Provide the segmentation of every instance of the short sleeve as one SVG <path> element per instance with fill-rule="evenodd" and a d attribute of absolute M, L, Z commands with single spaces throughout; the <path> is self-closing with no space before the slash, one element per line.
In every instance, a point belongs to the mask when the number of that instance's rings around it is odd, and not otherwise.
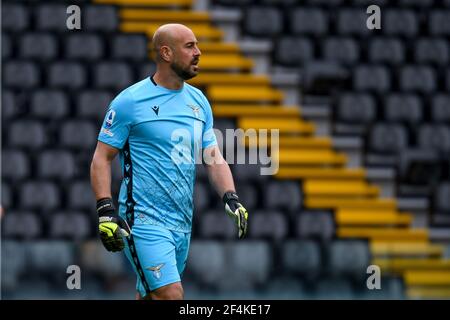
<path fill-rule="evenodd" d="M 205 149 L 212 146 L 217 145 L 217 141 L 213 128 L 213 116 L 211 107 L 207 99 L 203 94 L 202 96 L 204 103 L 205 117 L 205 124 L 203 128 L 202 139 L 202 149 Z"/>
<path fill-rule="evenodd" d="M 128 138 L 133 121 L 134 102 L 129 92 L 122 92 L 111 102 L 103 122 L 102 127 L 98 136 L 98 140 L 121 150 Z"/>

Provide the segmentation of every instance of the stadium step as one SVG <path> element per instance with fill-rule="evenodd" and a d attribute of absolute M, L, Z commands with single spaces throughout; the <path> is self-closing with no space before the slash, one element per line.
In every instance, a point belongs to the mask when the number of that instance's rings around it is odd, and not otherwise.
<path fill-rule="evenodd" d="M 226 86 L 210 85 L 207 90 L 208 96 L 213 103 L 222 102 L 232 103 L 239 102 L 245 102 L 249 103 L 254 102 L 271 102 L 280 103 L 283 99 L 283 93 L 280 91 L 269 87 L 257 86 Z"/>
<path fill-rule="evenodd" d="M 357 169 L 335 168 L 320 168 L 302 167 L 298 167 L 280 166 L 280 167 L 276 175 L 277 178 L 282 179 L 323 179 L 330 179 L 353 180 L 359 180 L 365 177 L 366 173 L 364 169 Z"/>
<path fill-rule="evenodd" d="M 313 136 L 309 137 L 295 136 L 280 136 L 278 141 L 271 141 L 271 139 L 264 137 L 253 136 L 245 140 L 245 146 L 257 147 L 255 146 L 264 147 L 269 146 L 273 143 L 278 142 L 278 147 L 285 149 L 293 148 L 300 149 L 331 149 L 332 142 L 330 138 L 326 137 L 317 137 Z M 286 111 L 286 116 L 288 115 Z"/>
<path fill-rule="evenodd" d="M 303 189 L 305 194 L 309 196 L 374 196 L 378 196 L 380 192 L 380 188 L 376 186 L 372 186 L 363 181 L 353 181 L 331 180 L 312 180 L 308 179 L 303 182 Z"/>
<path fill-rule="evenodd" d="M 119 30 L 126 33 L 145 33 L 149 37 L 151 37 L 157 29 L 161 24 L 161 23 L 136 22 L 132 21 L 130 22 L 126 21 L 120 23 Z M 186 26 L 190 27 L 195 34 L 197 39 L 206 40 L 221 40 L 223 36 L 223 31 L 208 24 L 202 23 L 190 24 Z"/>
<path fill-rule="evenodd" d="M 336 233 L 339 238 L 367 238 L 371 240 L 380 241 L 385 241 L 418 242 L 424 242 L 428 240 L 429 231 L 425 229 L 387 228 L 380 228 L 338 227 Z"/>
<path fill-rule="evenodd" d="M 269 86 L 269 77 L 262 75 L 257 75 L 241 73 L 242 74 L 230 73 L 212 73 L 204 72 L 193 78 L 187 81 L 192 85 L 197 86 L 222 85 L 235 85 L 239 84 L 244 85 L 252 85 L 250 86 L 258 85 Z M 207 55 L 201 57 L 200 63 L 200 67 L 204 62 L 203 58 Z"/>
<path fill-rule="evenodd" d="M 281 149 L 278 154 L 273 154 L 272 157 L 273 161 L 277 161 L 281 165 L 308 165 L 313 166 L 324 165 L 343 165 L 346 163 L 347 159 L 346 155 L 337 153 L 333 151 L 327 150 L 303 150 L 300 152 L 296 150 L 285 150 Z"/>
<path fill-rule="evenodd" d="M 133 6 L 146 7 L 165 8 L 169 8 L 180 7 L 187 8 L 191 8 L 194 0 L 94 0 L 94 3 L 103 4 L 112 4 L 122 6 Z"/>
<path fill-rule="evenodd" d="M 429 257 L 441 257 L 444 252 L 444 247 L 441 245 L 426 243 L 416 243 L 386 242 L 379 242 L 375 241 L 370 243 L 370 248 L 373 256 L 378 257 L 386 257 L 388 256 L 393 258 L 398 257 L 414 257 L 418 258 Z"/>
<path fill-rule="evenodd" d="M 433 272 L 437 270 L 446 270 L 450 271 L 450 260 L 446 259 L 421 259 L 401 258 L 391 259 L 379 258 L 373 260 L 373 264 L 379 265 L 382 270 L 390 272 L 402 273 L 409 270 L 433 270 Z"/>
<path fill-rule="evenodd" d="M 280 117 L 296 117 L 296 118 L 300 115 L 300 111 L 297 107 L 277 106 L 271 106 L 249 105 L 241 105 L 216 105 L 212 106 L 213 112 L 215 117 L 234 117 L 232 118 L 241 117 L 263 117 L 267 118 Z"/>
<path fill-rule="evenodd" d="M 351 199 L 338 197 L 311 197 L 307 196 L 305 200 L 305 206 L 308 208 L 321 209 L 352 208 L 368 208 L 389 209 L 394 210 L 397 206 L 397 202 L 393 199 L 375 199 L 359 198 L 355 197 Z"/>
<path fill-rule="evenodd" d="M 405 271 L 404 278 L 406 285 L 411 286 L 450 286 L 450 271 L 445 271 L 429 269 L 427 270 L 417 270 Z"/>
<path fill-rule="evenodd" d="M 301 134 L 310 135 L 314 133 L 316 127 L 312 123 L 303 121 L 297 118 L 280 118 L 270 119 L 247 117 L 243 117 L 238 119 L 238 128 L 241 128 L 245 130 L 250 129 L 260 130 L 261 129 L 275 129 L 279 130 L 280 134 Z"/>
<path fill-rule="evenodd" d="M 336 222 L 339 226 L 385 226 L 392 225 L 405 226 L 409 226 L 414 218 L 409 214 L 400 214 L 396 212 L 374 212 L 374 214 L 367 212 L 369 211 L 357 212 L 351 212 L 342 210 L 337 212 L 335 216 Z"/>
<path fill-rule="evenodd" d="M 208 12 L 204 12 L 185 10 L 169 10 L 147 9 L 140 9 L 124 8 L 119 10 L 119 17 L 123 20 L 146 21 L 152 23 L 158 22 L 165 23 L 171 22 L 178 23 L 197 23 L 201 22 L 205 23 L 210 22 L 210 16 Z"/>

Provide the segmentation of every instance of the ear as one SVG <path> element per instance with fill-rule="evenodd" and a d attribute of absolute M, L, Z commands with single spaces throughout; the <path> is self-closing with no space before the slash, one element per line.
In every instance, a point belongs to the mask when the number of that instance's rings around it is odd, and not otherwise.
<path fill-rule="evenodd" d="M 162 46 L 160 50 L 161 56 L 161 57 L 164 61 L 169 62 L 172 60 L 173 53 L 170 47 L 168 46 Z"/>

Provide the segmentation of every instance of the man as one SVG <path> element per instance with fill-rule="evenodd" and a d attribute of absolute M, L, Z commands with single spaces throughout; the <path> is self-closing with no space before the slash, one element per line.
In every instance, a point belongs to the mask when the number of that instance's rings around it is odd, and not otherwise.
<path fill-rule="evenodd" d="M 196 38 L 190 29 L 181 24 L 168 24 L 160 27 L 153 36 L 153 44 L 157 69 L 155 74 L 125 89 L 110 104 L 98 138 L 98 142 L 91 165 L 91 182 L 97 201 L 97 211 L 99 215 L 99 234 L 104 245 L 108 251 L 119 251 L 123 248 L 137 275 L 137 299 L 183 299 L 183 289 L 180 281 L 187 259 L 191 234 L 196 153 L 202 148 L 210 181 L 225 203 L 225 211 L 236 220 L 239 239 L 246 235 L 248 212 L 238 201 L 231 172 L 220 152 L 213 130 L 213 118 L 210 105 L 201 91 L 184 82 L 198 74 L 198 64 L 201 53 Z M 118 212 L 114 207 L 111 197 L 111 162 L 117 154 L 120 154 L 124 178 L 121 185 Z"/>

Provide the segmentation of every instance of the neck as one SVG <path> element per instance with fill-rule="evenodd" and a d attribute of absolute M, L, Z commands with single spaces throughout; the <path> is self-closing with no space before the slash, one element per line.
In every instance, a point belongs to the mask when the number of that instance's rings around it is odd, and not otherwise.
<path fill-rule="evenodd" d="M 167 72 L 164 72 L 158 68 L 158 69 L 154 76 L 153 77 L 154 81 L 159 85 L 165 88 L 173 90 L 178 90 L 182 88 L 184 83 L 184 81 L 180 78 L 171 70 Z"/>

